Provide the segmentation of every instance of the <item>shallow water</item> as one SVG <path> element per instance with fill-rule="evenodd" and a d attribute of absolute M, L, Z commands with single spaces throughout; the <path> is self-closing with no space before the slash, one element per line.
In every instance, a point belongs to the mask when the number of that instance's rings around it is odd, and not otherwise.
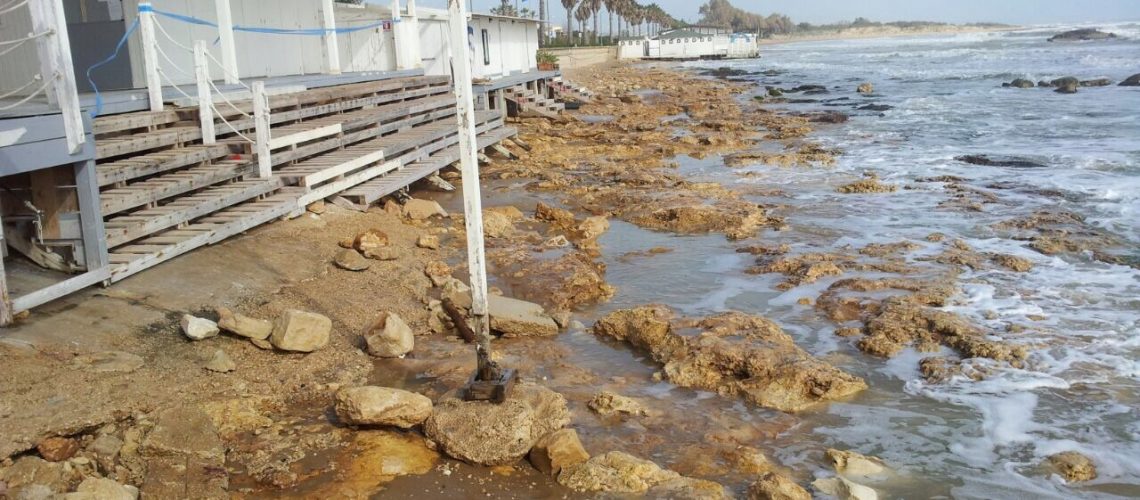
<path fill-rule="evenodd" d="M 1140 89 L 1121 87 L 1082 88 L 1077 95 L 1059 95 L 1048 89 L 1008 89 L 1000 84 L 1021 77 L 1035 81 L 1073 75 L 1083 79 L 1107 77 L 1117 82 L 1140 70 L 1140 24 L 1102 26 L 1123 36 L 1118 41 L 1065 44 L 1044 41 L 1065 26 L 1016 32 L 789 44 L 766 49 L 763 59 L 724 64 L 751 71 L 782 70 L 780 77 L 755 77 L 763 85 L 824 84 L 831 92 L 811 97 L 821 102 L 777 105 L 795 111 L 835 109 L 853 114 L 848 124 L 824 127 L 811 138 L 844 151 L 836 166 L 811 168 L 747 167 L 760 175 L 742 178 L 715 158 L 679 159 L 683 173 L 722 182 L 782 188 L 790 197 L 755 201 L 785 204 L 790 229 L 762 233 L 763 243 L 789 243 L 794 254 L 909 240 L 925 246 L 911 256 L 938 252 L 924 237 L 935 230 L 964 240 L 977 250 L 1013 254 L 1031 259 L 1035 267 L 1028 274 L 991 270 L 968 271 L 959 278 L 964 292 L 947 308 L 1001 333 L 1009 323 L 1034 324 L 1037 334 L 1003 334 L 1002 340 L 1033 345 L 1033 353 L 1024 370 L 994 365 L 995 373 L 982 382 L 958 380 L 936 385 L 925 383 L 916 370 L 919 358 L 939 354 L 906 351 L 887 361 L 858 352 L 851 340 L 833 336 L 836 325 L 796 300 L 815 297 L 837 277 L 783 292 L 774 288 L 780 276 L 743 274 L 753 259 L 720 236 L 677 236 L 650 232 L 619 222 L 600 240 L 608 267 L 607 280 L 619 288 L 616 298 L 594 313 L 651 302 L 663 302 L 689 315 L 732 309 L 765 315 L 779 322 L 806 349 L 868 380 L 870 389 L 852 401 L 836 403 L 800 417 L 801 424 L 760 445 L 787 466 L 828 476 L 821 452 L 830 446 L 882 457 L 901 474 L 878 489 L 890 497 L 1021 498 L 1031 494 L 1042 498 L 1140 496 L 1140 270 L 1076 255 L 1046 256 L 993 232 L 994 223 L 1050 207 L 1079 213 L 1095 226 L 1127 242 L 1119 252 L 1126 257 L 1140 255 Z M 1074 486 L 1041 475 L 1034 467 L 1047 455 L 1072 449 L 1090 455 L 1100 468 L 1097 480 Z M 948 196 L 937 183 L 914 183 L 917 178 L 955 174 L 1001 199 L 978 213 L 938 209 Z M 846 195 L 835 193 L 836 186 L 858 179 L 865 172 L 874 172 L 885 182 L 918 188 L 890 194 Z M 968 165 L 953 158 L 965 154 L 1013 155 L 1046 164 L 1032 169 Z M 573 336 L 566 338 L 598 366 L 614 360 L 591 337 Z M 622 260 L 619 255 L 656 246 L 675 248 L 673 253 Z M 882 113 L 849 109 L 870 102 L 894 107 Z M 868 97 L 854 93 L 861 81 L 874 82 L 876 93 Z M 680 403 L 688 394 L 661 392 L 658 396 Z M 735 412 L 763 414 L 767 411 L 736 406 Z"/>

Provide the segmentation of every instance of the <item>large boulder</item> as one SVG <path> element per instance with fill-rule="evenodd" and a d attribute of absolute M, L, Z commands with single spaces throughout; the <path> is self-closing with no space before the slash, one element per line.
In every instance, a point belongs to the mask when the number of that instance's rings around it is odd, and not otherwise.
<path fill-rule="evenodd" d="M 63 496 L 63 500 L 136 500 L 139 496 L 139 490 L 133 486 L 123 485 L 113 480 L 104 478 L 89 477 L 80 483 L 75 492 Z"/>
<path fill-rule="evenodd" d="M 312 352 L 326 346 L 329 342 L 332 325 L 331 321 L 328 317 L 315 313 L 291 309 L 283 312 L 276 320 L 270 338 L 272 345 L 280 350 L 299 352 Z"/>
<path fill-rule="evenodd" d="M 254 339 L 262 340 L 268 338 L 272 332 L 273 328 L 273 323 L 269 321 L 255 318 L 236 313 L 229 309 L 224 307 L 220 307 L 216 311 L 219 317 L 218 326 L 221 329 L 239 336 Z"/>
<path fill-rule="evenodd" d="M 453 458 L 480 465 L 501 465 L 511 463 L 526 455 L 542 437 L 565 426 L 570 420 L 565 398 L 554 391 L 529 383 L 518 383 L 506 401 L 498 404 L 485 401 L 465 401 L 452 394 L 436 404 L 431 415 L 424 423 L 424 434 L 432 446 Z"/>
<path fill-rule="evenodd" d="M 368 353 L 374 356 L 385 358 L 391 358 L 404 356 L 414 348 L 414 332 L 399 316 L 391 312 L 384 312 L 364 335 Z"/>
<path fill-rule="evenodd" d="M 391 388 L 372 386 L 342 388 L 336 395 L 335 410 L 338 417 L 342 422 L 352 425 L 369 425 L 392 426 L 406 429 L 419 425 L 431 415 L 433 406 L 429 398 L 412 392 Z"/>
<path fill-rule="evenodd" d="M 505 337 L 520 337 L 557 335 L 559 329 L 553 318 L 546 314 L 543 308 L 536 304 L 503 296 L 492 295 L 488 297 L 488 311 L 490 318 L 490 328 L 500 333 Z"/>
<path fill-rule="evenodd" d="M 1019 78 L 1012 81 L 1009 85 L 1010 87 L 1024 89 L 1030 88 L 1034 88 L 1035 84 L 1031 81 L 1023 78 Z"/>
<path fill-rule="evenodd" d="M 1088 41 L 1114 39 L 1118 36 L 1113 33 L 1103 32 L 1094 28 L 1084 28 L 1063 32 L 1053 36 L 1048 39 L 1049 42 L 1062 41 Z"/>
<path fill-rule="evenodd" d="M 1117 85 L 1119 86 L 1140 86 L 1140 73 L 1130 76 Z"/>
<path fill-rule="evenodd" d="M 425 220 L 435 216 L 447 217 L 448 213 L 435 200 L 411 199 L 404 204 L 403 211 L 404 215 L 413 220 Z"/>
<path fill-rule="evenodd" d="M 677 385 L 714 391 L 724 395 L 737 396 L 758 405 L 791 412 L 805 409 L 817 403 L 844 398 L 866 389 L 865 381 L 815 358 L 795 345 L 791 338 L 775 323 L 763 317 L 733 312 L 719 314 L 698 320 L 670 321 L 673 313 L 663 306 L 646 306 L 629 310 L 617 311 L 600 319 L 594 326 L 595 333 L 626 341 L 635 347 L 648 352 L 663 368 L 666 378 Z M 695 334 L 680 334 L 674 328 L 697 330 Z"/>
<path fill-rule="evenodd" d="M 769 471 L 748 487 L 747 494 L 748 500 L 811 500 L 811 495 L 794 481 L 780 473 Z"/>
<path fill-rule="evenodd" d="M 582 463 L 591 458 L 580 442 L 577 432 L 573 429 L 565 428 L 553 432 L 542 437 L 529 452 L 528 457 L 533 466 L 539 471 L 549 475 L 557 476 L 564 468 Z"/>

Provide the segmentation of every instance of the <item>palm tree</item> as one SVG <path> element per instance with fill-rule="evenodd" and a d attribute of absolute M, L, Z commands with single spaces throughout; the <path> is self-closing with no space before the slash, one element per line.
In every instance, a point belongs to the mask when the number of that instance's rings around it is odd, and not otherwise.
<path fill-rule="evenodd" d="M 567 14 L 567 22 L 566 35 L 569 44 L 572 37 L 572 19 L 573 21 L 572 11 L 577 4 L 577 0 L 561 0 L 561 4 L 566 8 Z"/>
<path fill-rule="evenodd" d="M 602 5 L 602 0 L 584 0 L 585 3 L 591 11 L 591 16 L 593 20 L 593 42 L 596 46 L 598 42 L 598 13 Z"/>
<path fill-rule="evenodd" d="M 620 4 L 624 0 L 604 0 L 605 6 L 608 14 L 609 22 L 609 29 L 608 31 L 611 43 L 614 43 L 614 15 Z M 619 18 L 619 31 L 620 29 L 620 16 Z"/>
<path fill-rule="evenodd" d="M 582 33 L 582 42 L 583 44 L 587 43 L 586 35 L 585 31 L 586 27 L 586 21 L 589 20 L 591 12 L 590 8 L 588 4 L 588 0 L 583 0 L 578 6 L 575 11 L 575 18 L 579 24 L 580 30 Z"/>

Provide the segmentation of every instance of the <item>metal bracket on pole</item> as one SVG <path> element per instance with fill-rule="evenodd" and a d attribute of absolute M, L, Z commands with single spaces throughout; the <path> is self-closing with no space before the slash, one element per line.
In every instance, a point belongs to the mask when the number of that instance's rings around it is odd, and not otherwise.
<path fill-rule="evenodd" d="M 199 116 L 202 133 L 202 142 L 207 145 L 216 143 L 211 90 L 211 80 L 209 72 L 209 65 L 206 53 L 206 40 L 196 40 L 194 44 L 194 58 L 198 100 Z"/>
<path fill-rule="evenodd" d="M 255 129 L 255 150 L 259 167 L 259 178 L 268 179 L 272 173 L 272 167 L 270 147 L 271 134 L 269 101 L 265 89 L 264 81 L 255 81 L 252 85 L 252 93 Z"/>
<path fill-rule="evenodd" d="M 163 110 L 163 102 L 162 85 L 160 76 L 154 24 L 154 15 L 151 4 L 147 2 L 139 3 L 139 15 L 141 39 L 143 49 L 144 63 L 150 110 L 155 112 Z"/>
<path fill-rule="evenodd" d="M 464 393 L 467 399 L 489 400 L 500 402 L 505 399 L 518 374 L 514 370 L 501 369 L 491 358 L 491 339 L 489 325 L 486 270 L 480 184 L 478 168 L 475 117 L 470 62 L 467 56 L 467 11 L 463 0 L 448 0 L 449 20 L 449 43 L 452 55 L 453 81 L 457 102 L 458 136 L 467 239 L 468 261 L 472 299 L 473 328 L 476 339 L 476 350 L 478 367 Z"/>
<path fill-rule="evenodd" d="M 324 43 L 325 70 L 326 74 L 335 75 L 341 74 L 341 70 L 339 56 L 339 49 L 336 28 L 334 4 L 332 0 L 322 0 L 323 28 L 325 31 L 323 35 Z"/>
<path fill-rule="evenodd" d="M 222 54 L 222 63 L 225 71 L 224 72 L 225 83 L 230 84 L 236 84 L 240 83 L 238 70 L 231 9 L 229 0 L 215 0 L 215 4 L 219 37 Z"/>

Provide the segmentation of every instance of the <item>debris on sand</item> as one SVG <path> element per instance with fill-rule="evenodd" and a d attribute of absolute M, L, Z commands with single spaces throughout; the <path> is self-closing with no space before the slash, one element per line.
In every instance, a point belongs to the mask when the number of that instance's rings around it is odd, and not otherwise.
<path fill-rule="evenodd" d="M 272 332 L 273 324 L 271 321 L 259 319 L 234 312 L 228 308 L 224 307 L 219 307 L 215 310 L 219 318 L 218 327 L 223 330 L 236 335 L 250 339 L 263 340 L 268 338 Z"/>
<path fill-rule="evenodd" d="M 198 341 L 218 335 L 220 331 L 217 324 L 211 320 L 187 314 L 182 316 L 180 323 L 181 330 L 185 336 L 192 340 Z"/>
<path fill-rule="evenodd" d="M 844 398 L 866 389 L 865 382 L 815 358 L 795 345 L 790 336 L 769 319 L 735 312 L 723 313 L 700 319 L 674 320 L 672 310 L 660 305 L 651 305 L 616 311 L 598 320 L 594 327 L 594 333 L 625 341 L 651 354 L 654 360 L 664 365 L 664 374 L 668 380 L 680 386 L 712 390 L 726 396 L 736 396 L 761 406 L 792 412 L 805 409 L 817 403 Z M 686 329 L 696 331 L 695 335 L 682 335 L 676 331 Z"/>

